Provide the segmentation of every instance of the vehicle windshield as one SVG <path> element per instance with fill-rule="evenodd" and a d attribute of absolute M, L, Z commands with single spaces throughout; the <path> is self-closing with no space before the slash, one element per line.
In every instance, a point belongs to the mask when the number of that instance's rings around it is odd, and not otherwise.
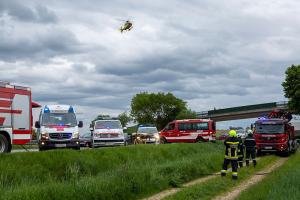
<path fill-rule="evenodd" d="M 102 121 L 97 121 L 95 124 L 95 129 L 122 129 L 122 127 L 120 121 L 117 120 L 113 121 L 108 121 L 100 120 Z"/>
<path fill-rule="evenodd" d="M 74 113 L 43 113 L 42 118 L 42 125 L 47 126 L 55 125 L 64 126 L 76 126 L 77 124 L 76 117 Z"/>
<path fill-rule="evenodd" d="M 137 134 L 138 133 L 148 133 L 151 134 L 159 132 L 158 131 L 156 127 L 142 127 L 138 128 Z"/>
<path fill-rule="evenodd" d="M 284 133 L 284 125 L 282 124 L 256 124 L 255 131 L 256 129 L 256 133 L 267 134 L 277 134 L 275 133 L 281 134 L 279 133 Z"/>

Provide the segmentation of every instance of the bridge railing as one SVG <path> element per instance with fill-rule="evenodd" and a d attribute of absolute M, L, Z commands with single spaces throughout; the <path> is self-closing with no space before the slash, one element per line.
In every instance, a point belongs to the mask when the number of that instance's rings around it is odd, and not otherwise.
<path fill-rule="evenodd" d="M 208 117 L 214 115 L 219 115 L 228 113 L 239 112 L 247 111 L 251 110 L 268 109 L 283 108 L 287 108 L 287 101 L 281 101 L 279 102 L 275 102 L 259 104 L 243 106 L 228 108 L 213 110 L 207 111 L 197 112 L 197 116 L 200 118 Z"/>

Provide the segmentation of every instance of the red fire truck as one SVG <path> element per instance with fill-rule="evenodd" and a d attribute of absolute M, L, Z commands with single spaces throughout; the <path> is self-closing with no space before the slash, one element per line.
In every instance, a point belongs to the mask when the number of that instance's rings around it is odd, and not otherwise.
<path fill-rule="evenodd" d="M 31 101 L 31 92 L 30 88 L 26 87 L 12 85 L 7 82 L 0 81 L 0 153 L 5 153 L 10 152 L 13 144 L 17 144 L 22 145 L 27 143 L 31 141 L 32 125 L 32 107 L 39 107 L 39 105 Z"/>
<path fill-rule="evenodd" d="M 215 123 L 213 120 L 201 119 L 187 119 L 183 120 L 175 120 L 167 124 L 167 125 L 160 133 L 160 143 L 175 142 L 187 142 L 191 143 L 196 142 L 203 142 L 210 141 L 215 142 L 216 138 L 216 128 Z"/>
<path fill-rule="evenodd" d="M 292 120 L 285 117 L 282 115 L 273 115 L 274 113 L 273 111 L 268 117 L 264 117 L 260 118 L 255 123 L 254 136 L 258 153 L 265 152 L 277 152 L 281 153 L 285 155 L 289 155 L 291 153 L 296 151 L 298 146 L 294 128 L 294 126 L 288 121 Z"/>

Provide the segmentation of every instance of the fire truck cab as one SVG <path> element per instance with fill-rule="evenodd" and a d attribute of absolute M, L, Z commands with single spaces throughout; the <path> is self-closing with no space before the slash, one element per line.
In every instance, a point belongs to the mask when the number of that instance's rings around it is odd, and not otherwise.
<path fill-rule="evenodd" d="M 269 151 L 267 152 L 278 152 L 287 155 L 291 153 L 296 151 L 298 146 L 294 128 L 286 119 L 272 118 L 261 118 L 255 122 L 254 136 L 258 153 Z"/>
<path fill-rule="evenodd" d="M 194 143 L 195 142 L 203 142 L 210 141 L 215 142 L 216 140 L 216 128 L 215 123 L 213 120 L 205 119 L 187 119 L 183 120 L 175 120 L 167 124 L 165 128 L 161 131 L 160 132 L 160 143 L 184 142 Z"/>
<path fill-rule="evenodd" d="M 9 82 L 0 81 L 0 153 L 7 153 L 11 151 L 13 144 L 23 145 L 30 142 L 32 134 L 32 107 L 39 107 L 39 104 L 32 103 L 31 98 L 31 89 L 27 87 L 11 85 Z"/>

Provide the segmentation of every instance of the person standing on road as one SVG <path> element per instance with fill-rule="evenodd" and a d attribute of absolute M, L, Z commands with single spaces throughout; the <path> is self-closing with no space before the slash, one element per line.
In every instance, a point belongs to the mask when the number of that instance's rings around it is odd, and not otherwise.
<path fill-rule="evenodd" d="M 226 176 L 227 172 L 228 165 L 231 164 L 232 170 L 232 179 L 237 179 L 238 177 L 237 169 L 238 167 L 238 146 L 240 142 L 239 141 L 237 137 L 237 134 L 235 130 L 230 130 L 229 133 L 229 137 L 224 141 L 225 149 L 225 156 L 223 165 L 223 169 L 221 171 L 221 176 Z"/>
<path fill-rule="evenodd" d="M 238 140 L 239 140 L 238 151 L 238 165 L 241 169 L 243 167 L 244 153 L 244 145 L 241 137 L 239 135 Z"/>
<path fill-rule="evenodd" d="M 250 156 L 253 162 L 253 166 L 255 167 L 257 163 L 256 160 L 256 143 L 254 137 L 253 139 L 253 134 L 252 130 L 249 130 L 247 131 L 248 135 L 245 140 L 244 143 L 246 150 L 246 166 L 249 167 L 249 166 Z"/>

